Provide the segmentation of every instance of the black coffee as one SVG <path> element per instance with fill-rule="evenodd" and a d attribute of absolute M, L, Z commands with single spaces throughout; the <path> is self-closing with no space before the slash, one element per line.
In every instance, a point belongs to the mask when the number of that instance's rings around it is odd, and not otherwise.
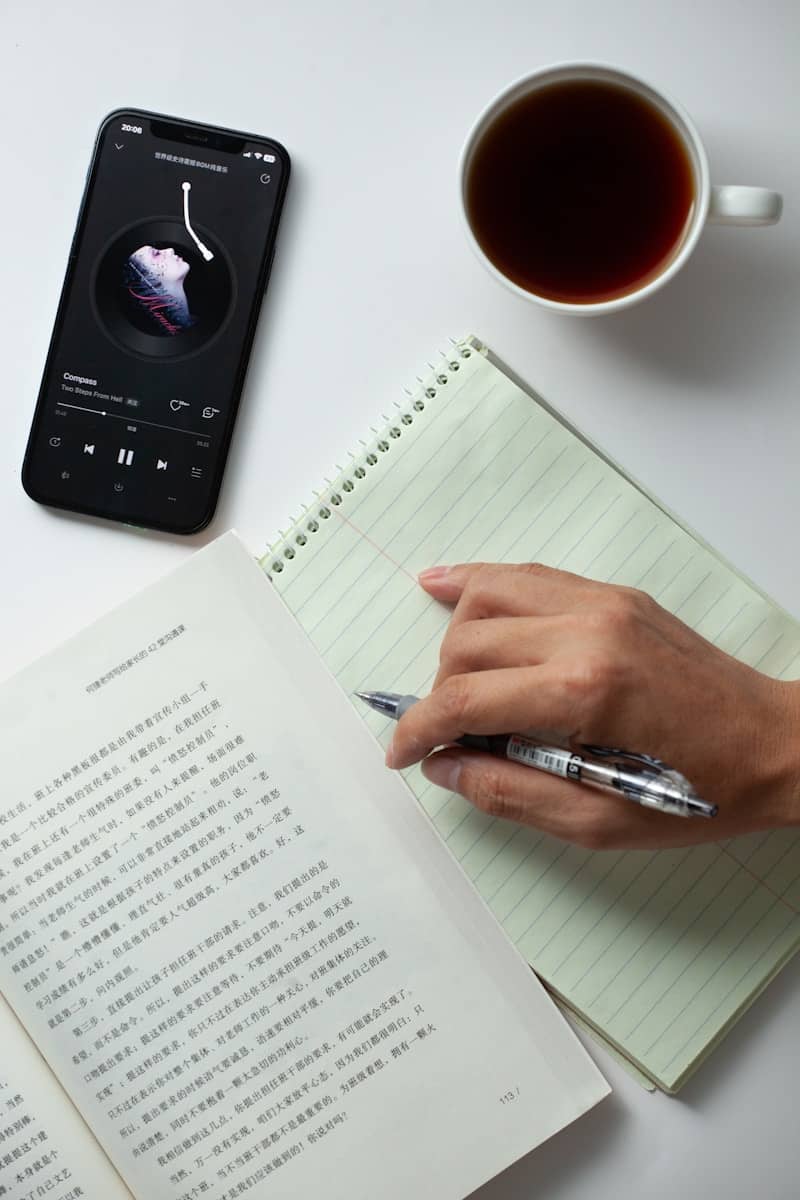
<path fill-rule="evenodd" d="M 683 143 L 673 127 L 655 106 L 622 86 L 590 81 L 552 84 L 518 99 L 485 130 L 471 155 L 466 182 L 466 204 L 471 227 L 485 254 L 504 275 L 526 290 L 552 300 L 587 304 L 610 300 L 634 290 L 658 274 L 680 244 L 690 218 L 694 196 L 693 170 Z"/>

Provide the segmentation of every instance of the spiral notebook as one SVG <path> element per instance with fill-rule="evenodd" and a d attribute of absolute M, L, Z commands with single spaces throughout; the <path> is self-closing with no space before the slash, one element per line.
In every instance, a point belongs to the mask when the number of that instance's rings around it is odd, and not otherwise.
<path fill-rule="evenodd" d="M 539 561 L 600 579 L 642 588 L 712 642 L 762 671 L 784 679 L 800 674 L 800 626 L 683 526 L 543 402 L 514 379 L 475 338 L 454 343 L 401 402 L 261 560 L 276 588 L 348 695 L 365 686 L 423 695 L 430 688 L 450 611 L 427 597 L 416 583 L 416 572 L 434 564 L 469 560 Z M 800 945 L 800 833 L 776 831 L 694 848 L 651 852 L 592 852 L 488 816 L 432 785 L 414 768 L 405 776 L 437 830 L 510 937 L 554 995 L 662 1089 L 675 1091 Z M 388 744 L 392 723 L 354 703 L 380 743 Z"/>

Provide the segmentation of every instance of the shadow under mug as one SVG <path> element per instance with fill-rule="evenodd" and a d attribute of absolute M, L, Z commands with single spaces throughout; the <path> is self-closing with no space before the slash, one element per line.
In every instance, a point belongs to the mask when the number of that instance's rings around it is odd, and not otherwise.
<path fill-rule="evenodd" d="M 492 100 L 478 118 L 468 136 L 461 155 L 459 170 L 461 209 L 470 245 L 489 272 L 514 292 L 551 310 L 581 316 L 605 314 L 626 308 L 656 291 L 678 272 L 690 256 L 706 223 L 751 226 L 774 224 L 780 219 L 783 199 L 779 193 L 764 188 L 732 185 L 711 186 L 707 156 L 696 127 L 686 112 L 675 102 L 644 80 L 606 64 L 588 62 L 558 64 L 541 69 L 513 83 Z M 469 174 L 475 148 L 497 118 L 524 96 L 553 84 L 587 81 L 610 84 L 628 89 L 654 106 L 669 122 L 684 146 L 694 176 L 694 193 L 691 214 L 686 228 L 672 255 L 657 275 L 617 297 L 599 302 L 573 303 L 546 298 L 522 287 L 502 272 L 485 253 L 470 223 L 466 197 Z"/>

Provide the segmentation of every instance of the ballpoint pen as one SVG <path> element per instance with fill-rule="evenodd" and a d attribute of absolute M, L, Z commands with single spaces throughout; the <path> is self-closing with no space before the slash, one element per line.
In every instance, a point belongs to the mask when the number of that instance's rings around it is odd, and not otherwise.
<path fill-rule="evenodd" d="M 586 754 L 578 754 L 564 748 L 541 744 L 517 733 L 491 735 L 466 735 L 456 740 L 458 745 L 483 751 L 576 782 L 610 790 L 645 807 L 684 817 L 699 816 L 709 818 L 716 816 L 718 807 L 701 799 L 685 777 L 659 760 L 648 755 L 591 745 L 582 747 Z M 396 721 L 418 700 L 416 696 L 377 691 L 356 691 L 356 695 L 376 711 Z"/>

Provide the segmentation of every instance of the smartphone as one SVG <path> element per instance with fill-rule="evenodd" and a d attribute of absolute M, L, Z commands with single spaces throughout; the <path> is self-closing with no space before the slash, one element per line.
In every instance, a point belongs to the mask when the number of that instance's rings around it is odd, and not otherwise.
<path fill-rule="evenodd" d="M 271 139 L 131 109 L 112 112 L 99 126 L 23 466 L 23 487 L 34 500 L 51 506 L 169 532 L 188 534 L 206 527 L 215 511 L 261 302 L 268 278 L 291 164 L 285 148 Z"/>

